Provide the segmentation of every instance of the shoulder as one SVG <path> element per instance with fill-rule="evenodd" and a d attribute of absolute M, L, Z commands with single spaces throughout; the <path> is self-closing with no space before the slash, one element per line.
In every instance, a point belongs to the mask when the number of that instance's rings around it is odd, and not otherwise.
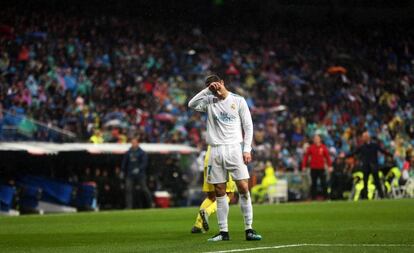
<path fill-rule="evenodd" d="M 241 99 L 245 99 L 243 97 L 235 93 L 231 92 L 230 91 L 230 95 L 234 97 L 234 98 Z"/>
<path fill-rule="evenodd" d="M 239 102 L 240 103 L 245 101 L 245 98 L 237 94 L 231 92 L 230 95 L 232 99 Z"/>
<path fill-rule="evenodd" d="M 231 92 L 230 95 L 233 101 L 234 101 L 238 104 L 240 105 L 245 104 L 247 104 L 245 98 L 237 94 Z"/>
<path fill-rule="evenodd" d="M 145 152 L 140 146 L 138 149 L 139 153 L 145 153 Z"/>
<path fill-rule="evenodd" d="M 322 148 L 323 150 L 323 146 L 317 146 L 316 144 L 312 144 L 311 149 L 311 150 L 315 152 L 320 152 L 318 151 Z"/>

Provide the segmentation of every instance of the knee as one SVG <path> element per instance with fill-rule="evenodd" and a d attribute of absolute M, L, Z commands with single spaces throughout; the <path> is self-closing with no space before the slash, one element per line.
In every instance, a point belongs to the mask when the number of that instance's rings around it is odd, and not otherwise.
<path fill-rule="evenodd" d="M 248 181 L 246 180 L 240 180 L 242 181 L 238 181 L 237 184 L 238 190 L 240 194 L 245 194 L 249 192 L 248 183 Z"/>
<path fill-rule="evenodd" d="M 214 192 L 208 192 L 207 194 L 207 198 L 214 202 L 216 199 L 216 193 Z"/>
<path fill-rule="evenodd" d="M 226 188 L 225 184 L 216 184 L 215 187 L 215 193 L 216 197 L 221 197 L 226 195 Z"/>

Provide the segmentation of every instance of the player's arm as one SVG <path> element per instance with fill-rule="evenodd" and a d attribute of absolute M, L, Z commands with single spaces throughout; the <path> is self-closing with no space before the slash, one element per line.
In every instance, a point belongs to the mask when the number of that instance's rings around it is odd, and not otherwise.
<path fill-rule="evenodd" d="M 303 157 L 302 164 L 302 171 L 304 171 L 307 165 L 308 160 L 310 153 L 310 147 L 307 147 L 306 151 Z"/>
<path fill-rule="evenodd" d="M 358 147 L 354 150 L 347 154 L 346 157 L 347 158 L 357 155 L 359 155 L 361 152 L 361 146 Z"/>
<path fill-rule="evenodd" d="M 378 152 L 379 151 L 383 154 L 390 157 L 393 157 L 393 154 L 389 152 L 382 147 L 380 146 L 382 145 L 376 144 L 375 144 L 377 148 Z"/>
<path fill-rule="evenodd" d="M 124 155 L 122 162 L 121 169 L 125 174 L 127 173 L 127 169 L 129 158 L 128 160 L 129 156 L 129 149 Z"/>
<path fill-rule="evenodd" d="M 208 103 L 209 103 L 209 96 L 213 94 L 212 93 L 209 89 L 210 88 L 205 88 L 197 94 L 189 101 L 188 106 L 190 108 L 200 112 L 206 112 Z"/>
<path fill-rule="evenodd" d="M 324 154 L 328 167 L 328 171 L 331 172 L 333 171 L 332 166 L 332 160 L 331 160 L 328 148 L 325 145 L 324 148 Z"/>
<path fill-rule="evenodd" d="M 146 171 L 148 164 L 148 155 L 144 152 L 142 152 L 141 156 L 142 156 L 141 158 L 140 167 L 142 171 Z"/>
<path fill-rule="evenodd" d="M 247 165 L 251 160 L 251 147 L 253 136 L 253 124 L 251 114 L 245 99 L 243 99 L 240 107 L 239 114 L 241 119 L 242 127 L 244 132 L 243 145 L 243 157 L 244 161 Z"/>

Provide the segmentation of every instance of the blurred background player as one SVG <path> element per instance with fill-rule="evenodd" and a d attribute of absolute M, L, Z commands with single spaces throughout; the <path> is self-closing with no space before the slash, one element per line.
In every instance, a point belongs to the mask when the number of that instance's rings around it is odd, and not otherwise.
<path fill-rule="evenodd" d="M 134 207 L 142 207 L 147 208 L 151 207 L 152 199 L 151 194 L 147 186 L 146 178 L 148 161 L 148 157 L 144 150 L 140 148 L 139 143 L 139 137 L 135 137 L 131 139 L 131 147 L 124 156 L 122 163 L 122 169 L 124 173 L 125 177 L 126 203 L 126 208 L 130 209 Z M 138 196 L 142 196 L 139 199 Z"/>
<path fill-rule="evenodd" d="M 210 155 L 207 168 L 207 182 L 214 185 L 216 194 L 217 208 L 217 216 L 220 232 L 208 240 L 213 242 L 220 241 L 226 241 L 230 240 L 228 229 L 228 219 L 229 205 L 226 194 L 226 184 L 229 180 L 229 173 L 235 181 L 240 195 L 240 205 L 244 220 L 246 241 L 261 240 L 261 235 L 259 235 L 252 229 L 253 217 L 253 211 L 251 199 L 248 186 L 249 173 L 246 164 L 251 163 L 251 146 L 253 135 L 253 125 L 251 115 L 246 100 L 242 97 L 228 91 L 224 84 L 224 80 L 216 75 L 210 75 L 205 82 L 206 88 L 201 91 L 197 94 L 189 101 L 188 106 L 194 110 L 207 113 L 207 143 L 211 146 Z"/>
<path fill-rule="evenodd" d="M 371 137 L 368 131 L 365 131 L 362 135 L 362 142 L 364 143 L 347 156 L 357 155 L 359 159 L 360 163 L 360 167 L 363 173 L 364 188 L 362 189 L 361 196 L 363 198 L 368 198 L 368 182 L 370 175 L 372 175 L 376 189 L 380 198 L 384 197 L 383 187 L 380 181 L 379 175 L 378 152 L 380 152 L 388 156 L 393 156 L 389 152 L 385 150 L 377 143 L 371 141 Z"/>
<path fill-rule="evenodd" d="M 266 163 L 265 174 L 263 178 L 261 183 L 256 185 L 251 189 L 252 201 L 255 203 L 263 203 L 267 194 L 268 194 L 269 186 L 274 185 L 276 185 L 277 181 L 277 179 L 275 175 L 275 171 L 273 166 L 271 162 L 267 161 Z"/>
<path fill-rule="evenodd" d="M 311 177 L 311 195 L 312 199 L 317 199 L 317 184 L 319 179 L 322 190 L 322 194 L 325 199 L 327 199 L 327 182 L 325 168 L 326 163 L 330 172 L 332 171 L 332 164 L 328 149 L 321 141 L 321 137 L 316 134 L 313 138 L 313 143 L 307 149 L 303 157 L 302 166 L 302 170 L 305 170 L 309 160 L 310 173 Z"/>
<path fill-rule="evenodd" d="M 201 204 L 199 212 L 198 212 L 196 220 L 192 229 L 191 228 L 191 233 L 202 233 L 204 228 L 204 231 L 209 231 L 209 226 L 208 219 L 210 215 L 214 214 L 217 210 L 217 206 L 216 197 L 214 189 L 214 185 L 207 183 L 207 168 L 211 150 L 211 146 L 208 146 L 204 161 L 203 184 L 202 191 L 208 195 Z M 236 188 L 235 183 L 229 175 L 229 181 L 226 186 L 227 200 L 229 203 L 232 198 Z"/>
<path fill-rule="evenodd" d="M 331 185 L 330 198 L 333 200 L 339 200 L 344 199 L 344 193 L 347 189 L 352 188 L 352 167 L 346 161 L 346 154 L 342 151 L 336 158 L 333 163 L 333 170 L 330 176 L 330 187 Z"/>

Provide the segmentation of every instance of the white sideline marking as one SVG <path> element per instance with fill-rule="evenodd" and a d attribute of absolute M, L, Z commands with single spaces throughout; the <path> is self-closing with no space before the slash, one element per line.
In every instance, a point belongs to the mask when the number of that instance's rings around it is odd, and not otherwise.
<path fill-rule="evenodd" d="M 306 244 L 298 244 L 280 245 L 272 246 L 258 247 L 252 248 L 236 249 L 217 251 L 204 252 L 207 253 L 218 253 L 237 252 L 250 251 L 261 250 L 276 249 L 287 248 L 312 246 L 315 247 L 414 247 L 414 244 L 310 244 L 304 243 Z"/>

